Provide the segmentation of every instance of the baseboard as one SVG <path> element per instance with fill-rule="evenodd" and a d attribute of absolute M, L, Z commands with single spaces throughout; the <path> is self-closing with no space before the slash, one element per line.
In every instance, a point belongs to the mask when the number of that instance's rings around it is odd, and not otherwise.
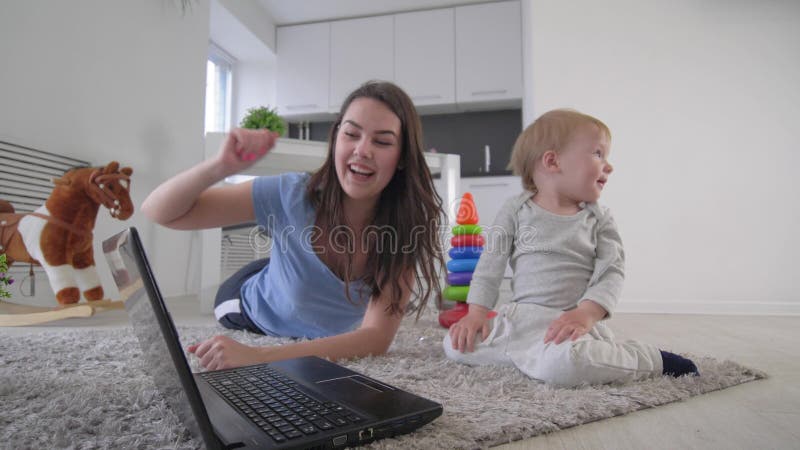
<path fill-rule="evenodd" d="M 800 315 L 800 301 L 794 302 L 767 302 L 745 301 L 716 301 L 698 300 L 694 301 L 680 300 L 630 300 L 622 299 L 616 309 L 617 313 L 647 313 L 670 314 L 707 314 L 730 315 L 754 315 L 758 316 L 777 315 L 783 316 L 790 315 Z"/>

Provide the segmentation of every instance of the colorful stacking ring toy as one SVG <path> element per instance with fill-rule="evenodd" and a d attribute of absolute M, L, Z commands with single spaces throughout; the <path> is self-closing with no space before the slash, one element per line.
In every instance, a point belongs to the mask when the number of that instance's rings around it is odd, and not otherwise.
<path fill-rule="evenodd" d="M 478 215 L 471 193 L 465 193 L 461 201 L 457 216 L 457 225 L 452 228 L 451 248 L 448 253 L 451 259 L 446 264 L 448 270 L 447 285 L 442 292 L 443 299 L 456 302 L 454 308 L 439 313 L 439 322 L 443 327 L 448 328 L 468 313 L 468 305 L 466 301 L 469 294 L 469 285 L 472 279 L 475 268 L 483 251 L 485 241 L 481 233 L 482 229 L 478 224 Z M 493 311 L 489 311 L 488 318 L 497 314 Z"/>

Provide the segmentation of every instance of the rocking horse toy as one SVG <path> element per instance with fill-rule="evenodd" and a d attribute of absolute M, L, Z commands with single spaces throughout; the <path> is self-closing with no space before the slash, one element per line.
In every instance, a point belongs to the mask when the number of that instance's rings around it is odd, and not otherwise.
<path fill-rule="evenodd" d="M 128 167 L 120 168 L 118 162 L 112 162 L 104 167 L 91 167 L 72 169 L 59 178 L 53 180 L 55 187 L 43 206 L 33 212 L 24 214 L 15 213 L 12 205 L 0 199 L 0 253 L 6 253 L 8 266 L 16 262 L 28 263 L 43 266 L 60 307 L 46 308 L 18 305 L 9 305 L 22 313 L 0 315 L 0 326 L 27 325 L 70 317 L 87 317 L 92 315 L 96 309 L 116 309 L 122 307 L 122 301 L 104 300 L 104 293 L 95 267 L 93 247 L 93 229 L 101 205 L 109 210 L 111 217 L 120 220 L 127 220 L 134 212 L 129 190 L 132 169 Z M 79 303 L 82 295 L 88 303 Z"/>

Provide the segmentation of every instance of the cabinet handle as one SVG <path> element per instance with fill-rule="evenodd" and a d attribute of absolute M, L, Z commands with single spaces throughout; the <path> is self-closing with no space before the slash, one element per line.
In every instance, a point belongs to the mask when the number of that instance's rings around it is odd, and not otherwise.
<path fill-rule="evenodd" d="M 485 184 L 470 184 L 469 186 L 470 188 L 491 187 L 506 187 L 510 186 L 506 183 L 489 183 Z"/>
<path fill-rule="evenodd" d="M 415 96 L 411 97 L 413 101 L 414 100 L 428 100 L 439 99 L 443 97 L 440 95 L 422 95 L 420 96 Z"/>
<path fill-rule="evenodd" d="M 507 89 L 501 89 L 497 90 L 472 91 L 472 96 L 494 95 L 499 94 L 503 94 L 507 93 Z"/>
<path fill-rule="evenodd" d="M 289 105 L 285 106 L 286 109 L 291 110 L 304 109 L 315 108 L 319 105 L 315 104 L 304 104 L 302 105 Z"/>

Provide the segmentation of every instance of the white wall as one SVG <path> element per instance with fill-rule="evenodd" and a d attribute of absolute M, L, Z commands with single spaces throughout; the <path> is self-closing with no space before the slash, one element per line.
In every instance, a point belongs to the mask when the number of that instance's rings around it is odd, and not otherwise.
<path fill-rule="evenodd" d="M 266 106 L 272 108 L 276 107 L 276 65 L 271 62 L 238 62 L 234 68 L 233 83 L 234 97 L 232 125 L 238 126 L 248 109 L 254 107 Z"/>
<path fill-rule="evenodd" d="M 137 206 L 158 183 L 201 159 L 203 154 L 203 106 L 208 34 L 208 5 L 206 1 L 192 1 L 190 10 L 182 15 L 178 1 L 154 0 L 138 1 L 79 0 L 70 2 L 35 0 L 3 2 L 0 18 L 0 136 L 21 144 L 102 164 L 114 159 L 133 167 L 132 196 Z M 200 257 L 189 248 L 190 234 L 156 228 L 137 213 L 124 224 L 111 219 L 106 211 L 101 211 L 96 228 L 96 242 L 129 225 L 139 226 L 157 273 L 175 274 L 160 277 L 161 289 L 168 295 L 187 291 L 187 281 L 182 269 L 190 259 Z M 102 257 L 96 244 L 96 256 Z"/>
<path fill-rule="evenodd" d="M 572 107 L 601 118 L 613 133 L 611 159 L 616 168 L 602 201 L 614 210 L 627 250 L 627 282 L 620 310 L 678 312 L 800 313 L 800 295 L 795 283 L 800 247 L 800 209 L 795 198 L 800 190 L 798 136 L 800 117 L 800 3 L 792 1 L 663 1 L 615 0 L 608 2 L 577 0 L 566 2 L 523 0 L 523 27 L 529 27 L 525 58 L 533 61 L 526 65 L 526 124 L 545 111 L 559 107 Z"/>
<path fill-rule="evenodd" d="M 274 106 L 276 97 L 276 80 L 275 27 L 271 17 L 256 2 L 244 2 L 237 0 L 210 0 L 210 39 L 236 59 L 234 68 L 232 85 L 233 91 L 231 107 L 232 111 L 231 125 L 237 127 L 249 108 L 261 106 Z"/>
<path fill-rule="evenodd" d="M 276 28 L 273 19 L 260 4 L 254 1 L 228 0 L 216 0 L 226 9 L 250 32 L 258 39 L 274 54 L 276 49 Z"/>

